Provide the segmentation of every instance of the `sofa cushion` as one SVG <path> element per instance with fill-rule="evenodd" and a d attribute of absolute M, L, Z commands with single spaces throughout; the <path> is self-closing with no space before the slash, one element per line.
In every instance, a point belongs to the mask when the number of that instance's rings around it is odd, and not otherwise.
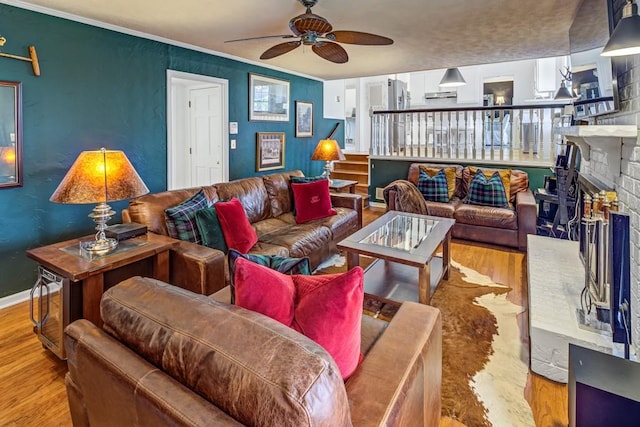
<path fill-rule="evenodd" d="M 294 202 L 296 206 L 296 223 L 301 224 L 316 219 L 324 218 L 328 216 L 335 215 L 337 212 L 332 208 L 328 180 L 325 179 L 312 182 L 299 184 L 293 183 L 292 187 L 294 195 Z"/>
<path fill-rule="evenodd" d="M 498 171 L 494 172 L 489 179 L 481 169 L 478 169 L 469 186 L 469 191 L 465 203 L 495 207 L 508 207 L 508 201 L 501 177 Z"/>
<path fill-rule="evenodd" d="M 277 217 L 285 213 L 292 212 L 293 208 L 293 197 L 290 185 L 292 177 L 301 177 L 303 176 L 302 172 L 298 170 L 293 171 L 266 175 L 262 177 L 271 205 L 271 214 L 273 217 Z"/>
<path fill-rule="evenodd" d="M 236 180 L 225 183 L 221 183 L 215 184 L 218 197 L 222 200 L 229 200 L 234 197 L 238 198 L 244 208 L 249 221 L 252 224 L 258 221 L 271 217 L 271 203 L 262 177 L 251 177 Z"/>
<path fill-rule="evenodd" d="M 322 251 L 322 248 L 328 246 L 332 239 L 332 233 L 327 227 L 318 226 L 315 221 L 305 224 L 293 224 L 288 228 L 261 235 L 259 241 L 263 243 L 280 246 L 288 248 L 289 252 L 287 256 L 300 258 L 301 257 L 310 256 L 315 252 Z"/>
<path fill-rule="evenodd" d="M 499 208 L 484 206 L 465 204 L 461 203 L 455 211 L 454 217 L 457 224 L 467 224 L 477 226 L 483 226 L 502 229 L 517 230 L 518 225 L 516 212 L 511 208 Z"/>
<path fill-rule="evenodd" d="M 444 169 L 442 169 L 430 176 L 425 170 L 420 170 L 417 187 L 425 199 L 425 200 L 430 201 L 446 203 L 450 200 L 448 184 Z"/>
<path fill-rule="evenodd" d="M 258 240 L 257 234 L 249 222 L 243 206 L 238 199 L 234 197 L 229 202 L 217 202 L 216 209 L 226 243 L 229 248 L 235 249 L 243 253 L 247 253 L 255 244 Z"/>
<path fill-rule="evenodd" d="M 425 201 L 427 211 L 428 215 L 433 216 L 449 218 L 454 218 L 454 214 L 458 206 L 462 204 L 461 200 L 456 199 L 446 203 L 427 201 Z"/>
<path fill-rule="evenodd" d="M 101 300 L 101 309 L 105 330 L 153 364 L 221 409 L 243 425 L 312 426 L 327 425 L 350 425 L 350 411 L 344 384 L 339 370 L 329 354 L 318 344 L 278 322 L 259 314 L 236 306 L 219 303 L 205 296 L 195 294 L 152 279 L 135 277 L 107 290 Z"/>
<path fill-rule="evenodd" d="M 195 215 L 197 211 L 210 206 L 210 202 L 205 195 L 202 189 L 186 200 L 176 206 L 164 210 L 164 214 L 169 237 L 192 242 L 198 244 L 202 242 L 200 233 L 196 224 Z"/>
<path fill-rule="evenodd" d="M 308 257 L 298 258 L 294 258 L 277 255 L 251 254 L 243 254 L 233 249 L 229 251 L 228 260 L 230 280 L 229 281 L 230 285 L 231 303 L 235 303 L 235 287 L 234 280 L 236 259 L 243 258 L 260 265 L 262 265 L 278 272 L 289 275 L 296 274 L 311 275 L 311 269 Z"/>
<path fill-rule="evenodd" d="M 226 254 L 228 249 L 217 213 L 214 206 L 196 211 L 195 216 L 196 224 L 202 239 L 202 245 L 222 251 Z"/>
<path fill-rule="evenodd" d="M 345 273 L 313 276 L 299 275 L 289 276 L 241 258 L 236 261 L 235 273 L 236 295 L 236 305 L 267 315 L 296 330 L 315 341 L 331 354 L 345 379 L 351 375 L 357 366 L 360 356 L 360 335 L 363 297 L 363 271 L 359 266 Z"/>

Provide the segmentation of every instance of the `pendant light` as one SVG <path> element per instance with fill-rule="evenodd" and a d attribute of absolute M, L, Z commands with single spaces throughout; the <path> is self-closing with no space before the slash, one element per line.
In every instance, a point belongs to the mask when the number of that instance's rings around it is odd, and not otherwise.
<path fill-rule="evenodd" d="M 601 54 L 603 56 L 622 56 L 636 54 L 640 53 L 640 18 L 637 5 L 632 0 L 628 0 L 623 9 L 622 18 L 611 35 Z"/>
<path fill-rule="evenodd" d="M 569 100 L 573 99 L 573 97 L 571 93 L 567 87 L 566 86 L 565 80 L 562 80 L 560 88 L 559 88 L 554 97 L 554 100 Z"/>
<path fill-rule="evenodd" d="M 458 68 L 448 68 L 445 73 L 439 85 L 439 86 L 444 87 L 457 87 L 462 86 L 467 84 L 463 77 Z"/>

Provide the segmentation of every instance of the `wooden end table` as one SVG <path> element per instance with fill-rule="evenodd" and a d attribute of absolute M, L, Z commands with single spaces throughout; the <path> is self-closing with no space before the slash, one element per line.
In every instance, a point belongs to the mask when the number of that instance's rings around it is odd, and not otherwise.
<path fill-rule="evenodd" d="M 100 315 L 100 300 L 105 290 L 123 280 L 138 275 L 152 277 L 165 282 L 169 282 L 169 250 L 180 241 L 161 235 L 150 233 L 122 241 L 114 251 L 106 255 L 89 259 L 80 255 L 79 242 L 92 240 L 93 236 L 87 236 L 28 250 L 26 255 L 38 263 L 40 272 L 50 272 L 60 278 L 60 288 L 54 292 L 48 287 L 44 295 L 52 301 L 47 302 L 47 310 L 51 305 L 57 309 L 42 320 L 42 326 L 34 328 L 43 344 L 62 358 L 66 358 L 61 334 L 67 324 L 79 318 L 84 318 L 99 326 L 103 325 Z M 55 337 L 42 337 L 48 331 L 55 331 Z M 41 280 L 39 276 L 36 287 Z"/>
<path fill-rule="evenodd" d="M 354 180 L 330 179 L 329 189 L 338 193 L 347 192 L 355 195 L 356 190 L 356 186 L 359 182 Z"/>

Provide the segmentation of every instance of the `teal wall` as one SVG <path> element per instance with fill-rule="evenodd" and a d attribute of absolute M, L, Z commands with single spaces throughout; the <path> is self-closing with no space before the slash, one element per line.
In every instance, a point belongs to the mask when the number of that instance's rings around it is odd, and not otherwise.
<path fill-rule="evenodd" d="M 36 264 L 25 256 L 26 249 L 92 233 L 93 224 L 87 216 L 93 205 L 57 205 L 48 200 L 70 166 L 81 151 L 105 148 L 123 150 L 152 192 L 165 190 L 167 185 L 166 86 L 166 69 L 223 78 L 229 80 L 229 120 L 239 123 L 238 150 L 230 150 L 229 173 L 231 179 L 260 174 L 255 171 L 255 134 L 260 131 L 286 132 L 285 170 L 300 169 L 307 174 L 321 174 L 322 164 L 309 159 L 317 141 L 328 134 L 337 120 L 323 120 L 323 83 L 228 59 L 0 4 L 0 32 L 8 40 L 2 52 L 28 57 L 27 45 L 36 45 L 42 76 L 34 77 L 29 63 L 0 57 L 0 80 L 23 82 L 23 106 L 24 186 L 17 188 L 0 189 L 0 297 L 30 288 L 36 279 Z M 290 82 L 290 123 L 248 122 L 248 80 L 250 72 L 285 79 Z M 311 101 L 314 105 L 314 138 L 294 138 L 295 100 Z M 110 204 L 119 213 L 126 205 L 125 201 Z M 336 137 L 343 144 L 342 125 Z M 110 222 L 120 222 L 119 215 Z"/>
<path fill-rule="evenodd" d="M 376 187 L 383 188 L 391 182 L 398 179 L 406 179 L 410 164 L 416 161 L 390 160 L 385 160 L 371 159 L 370 188 L 370 192 L 371 200 L 375 200 L 375 191 Z M 547 167 L 534 168 L 528 167 L 513 166 L 512 168 L 522 170 L 528 173 L 530 183 L 529 185 L 532 190 L 543 187 L 545 175 L 552 175 L 551 170 Z M 504 168 L 509 166 L 486 165 L 487 167 L 496 168 Z M 426 160 L 420 163 L 439 163 L 436 161 Z M 470 165 L 479 165 L 477 162 Z M 465 165 L 463 162 L 457 164 Z"/>

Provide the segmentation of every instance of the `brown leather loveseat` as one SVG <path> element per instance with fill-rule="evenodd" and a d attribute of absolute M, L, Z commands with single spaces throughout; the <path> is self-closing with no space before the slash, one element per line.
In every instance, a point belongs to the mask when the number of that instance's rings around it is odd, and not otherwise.
<path fill-rule="evenodd" d="M 464 203 L 473 172 L 478 169 L 493 172 L 499 170 L 490 168 L 445 164 L 413 163 L 409 169 L 407 179 L 391 182 L 384 190 L 384 198 L 389 210 L 403 211 L 456 219 L 451 235 L 456 238 L 517 248 L 522 251 L 527 251 L 527 234 L 536 234 L 537 204 L 529 185 L 527 172 L 515 169 L 510 170 L 510 183 L 507 197 L 511 205 L 506 208 L 483 206 Z M 418 180 L 421 168 L 455 168 L 455 187 L 453 199 L 447 203 L 426 201 L 417 188 Z"/>
<path fill-rule="evenodd" d="M 106 291 L 100 304 L 105 329 L 99 329 L 87 320 L 78 320 L 67 327 L 65 338 L 69 369 L 65 381 L 74 426 L 237 426 L 242 425 L 287 427 L 318 426 L 438 426 L 440 417 L 441 357 L 441 315 L 436 308 L 410 302 L 404 302 L 390 323 L 364 315 L 362 322 L 362 351 L 366 357 L 345 384 L 333 359 L 317 344 L 287 326 L 260 314 L 148 278 L 133 277 Z"/>
<path fill-rule="evenodd" d="M 289 176 L 304 176 L 300 170 L 290 171 L 240 179 L 224 183 L 218 183 L 203 187 L 167 191 L 146 195 L 130 201 L 129 207 L 123 211 L 123 221 L 145 224 L 150 232 L 168 235 L 164 213 L 165 209 L 175 206 L 187 199 L 203 188 L 208 199 L 213 202 L 238 198 L 246 211 L 248 219 L 258 236 L 258 242 L 248 253 L 297 257 L 309 256 L 312 269 L 336 251 L 335 244 L 362 227 L 362 199 L 360 195 L 348 194 L 331 194 L 332 206 L 336 209 L 337 215 L 297 225 L 292 212 L 293 204 Z M 224 254 L 220 251 L 182 240 L 170 255 L 170 283 L 201 294 L 210 295 L 225 286 L 226 266 Z"/>

